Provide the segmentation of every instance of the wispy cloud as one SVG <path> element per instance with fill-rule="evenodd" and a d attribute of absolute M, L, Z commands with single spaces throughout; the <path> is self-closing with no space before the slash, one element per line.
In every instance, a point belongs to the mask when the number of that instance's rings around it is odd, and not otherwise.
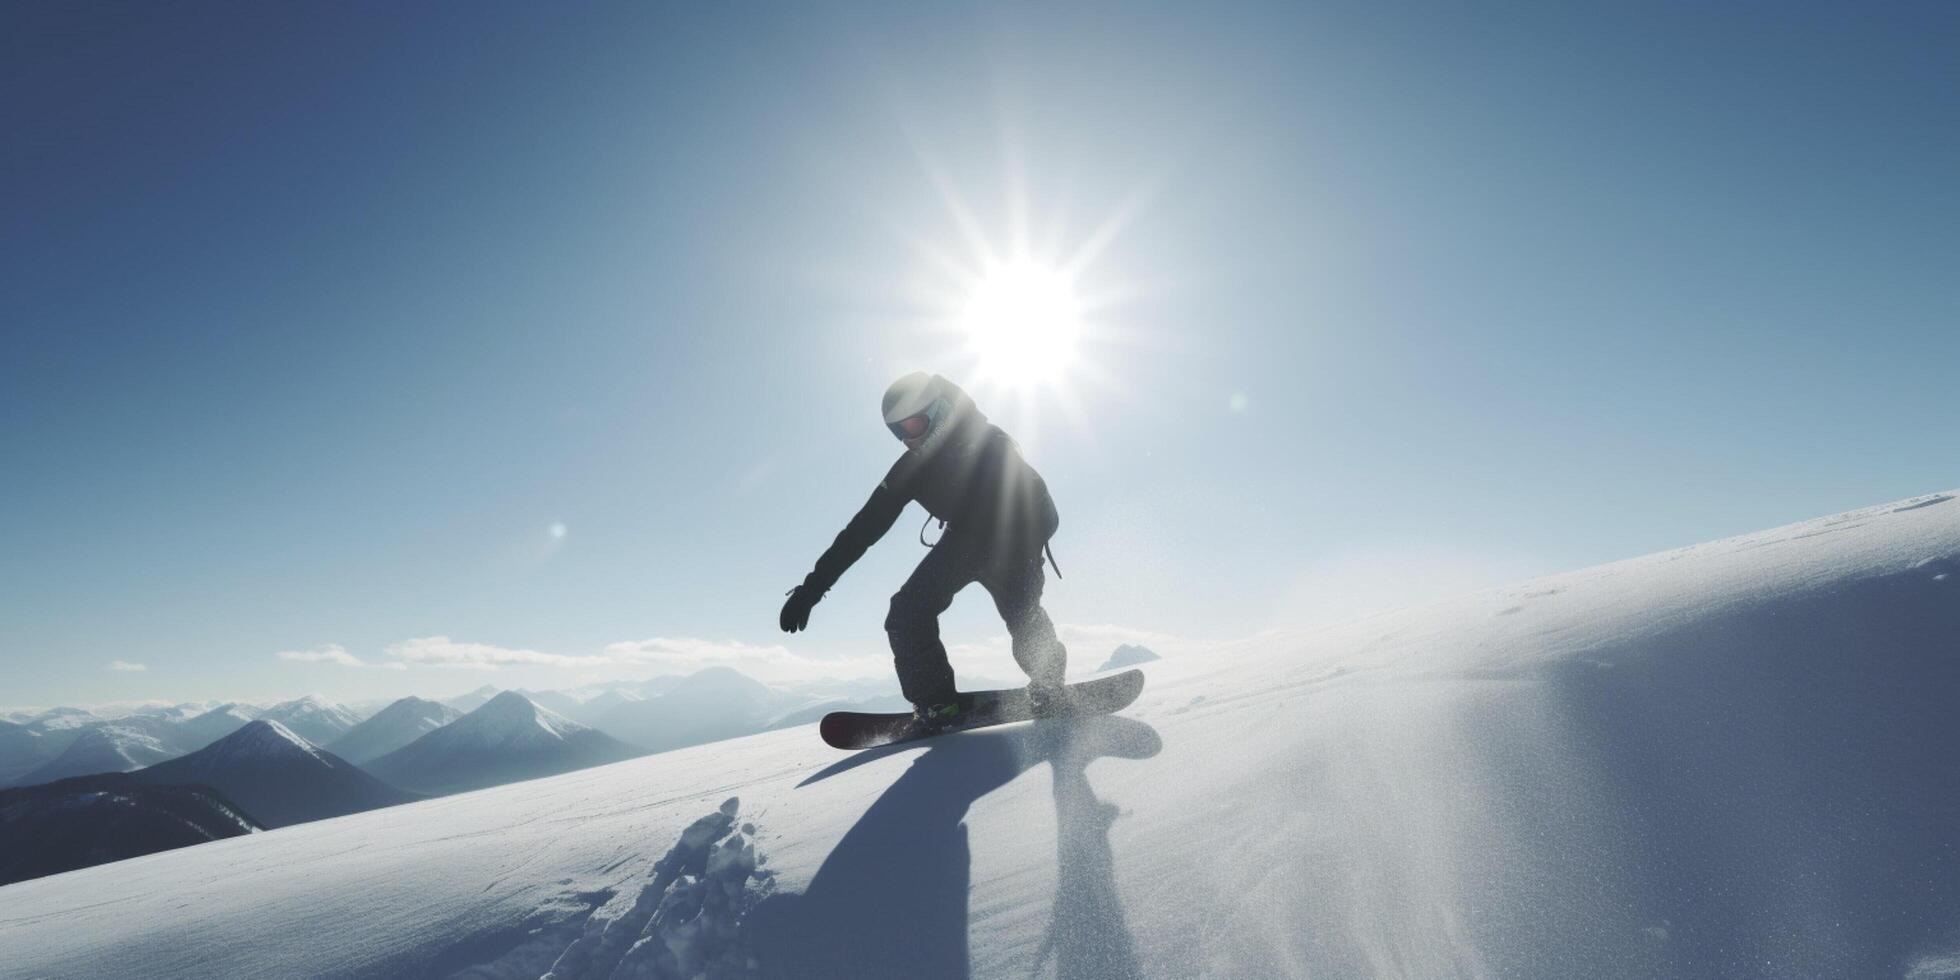
<path fill-rule="evenodd" d="M 299 651 L 279 651 L 276 655 L 279 659 L 294 662 L 319 663 L 328 663 L 351 667 L 364 667 L 366 663 L 348 652 L 339 644 L 328 644 L 313 650 Z"/>
<path fill-rule="evenodd" d="M 489 644 L 458 641 L 441 635 L 412 639 L 392 645 L 386 650 L 388 654 L 407 664 L 483 669 L 525 665 L 563 667 L 579 667 L 601 662 L 598 658 L 562 655 L 531 650 L 499 647 Z"/>
<path fill-rule="evenodd" d="M 119 660 L 113 660 L 107 665 L 107 669 L 122 672 L 143 672 L 148 670 L 147 664 Z"/>

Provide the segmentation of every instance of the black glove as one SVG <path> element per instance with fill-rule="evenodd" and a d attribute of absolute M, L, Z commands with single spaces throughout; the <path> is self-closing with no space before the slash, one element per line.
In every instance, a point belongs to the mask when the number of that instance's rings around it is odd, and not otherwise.
<path fill-rule="evenodd" d="M 823 595 L 824 591 L 805 584 L 791 589 L 779 616 L 779 624 L 783 631 L 793 633 L 807 628 L 811 611 Z"/>

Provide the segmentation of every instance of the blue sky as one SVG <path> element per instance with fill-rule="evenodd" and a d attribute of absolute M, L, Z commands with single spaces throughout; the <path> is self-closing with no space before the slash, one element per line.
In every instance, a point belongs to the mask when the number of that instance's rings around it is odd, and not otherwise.
<path fill-rule="evenodd" d="M 881 662 L 883 603 L 920 554 L 915 509 L 815 612 L 813 633 L 782 637 L 775 609 L 897 454 L 873 406 L 898 373 L 973 370 L 952 324 L 978 245 L 1077 265 L 1076 291 L 1096 302 L 1073 369 L 1051 386 L 974 393 L 1028 447 L 1064 514 L 1049 604 L 1088 662 L 1130 632 L 1187 641 L 1318 622 L 1379 604 L 1607 561 L 1960 484 L 1952 413 L 1960 250 L 1959 8 L 1905 5 L 1501 5 L 742 6 L 16 5 L 0 14 L 0 112 L 7 134 L 0 230 L 0 703 L 455 692 L 479 684 L 554 686 L 728 659 L 766 675 Z M 1001 630 L 976 592 L 947 619 L 948 639 L 982 645 Z M 413 665 L 417 653 L 516 662 L 496 671 Z M 966 662 L 1013 671 L 997 648 Z"/>

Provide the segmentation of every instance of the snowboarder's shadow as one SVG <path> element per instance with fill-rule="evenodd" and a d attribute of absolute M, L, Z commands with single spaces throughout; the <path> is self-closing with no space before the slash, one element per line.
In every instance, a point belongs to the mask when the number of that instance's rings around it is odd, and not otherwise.
<path fill-rule="evenodd" d="M 1069 722 L 1041 722 L 1013 729 L 965 733 L 936 739 L 842 837 L 802 894 L 773 896 L 749 914 L 748 940 L 766 977 L 966 977 L 971 973 L 967 942 L 970 853 L 964 817 L 972 803 L 1040 763 L 1052 766 L 1057 822 L 1057 888 L 1053 919 L 1039 953 L 1042 963 L 1052 957 L 1059 977 L 1128 977 L 1140 973 L 1117 893 L 1108 834 L 1116 808 L 1096 798 L 1085 773 L 1090 761 L 1103 757 L 1146 759 L 1161 750 L 1161 739 L 1149 725 L 1119 717 L 1101 716 Z M 850 758 L 804 781 L 806 785 L 898 750 L 873 750 Z"/>

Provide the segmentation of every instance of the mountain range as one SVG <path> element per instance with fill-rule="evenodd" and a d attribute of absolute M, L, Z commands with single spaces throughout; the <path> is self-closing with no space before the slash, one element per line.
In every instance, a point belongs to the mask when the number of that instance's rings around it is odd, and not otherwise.
<path fill-rule="evenodd" d="M 94 773 L 130 771 L 197 751 L 259 719 L 276 722 L 302 739 L 358 765 L 375 761 L 477 710 L 506 692 L 487 684 L 467 693 L 440 701 L 411 697 L 388 703 L 372 715 L 314 694 L 263 707 L 239 702 L 129 705 L 96 709 L 61 707 L 35 712 L 16 712 L 0 722 L 0 785 L 27 785 Z M 637 750 L 664 751 L 813 721 L 829 710 L 902 710 L 905 705 L 879 683 L 783 689 L 762 684 L 730 668 L 712 667 L 697 672 L 572 690 L 522 690 L 514 692 L 561 720 L 600 732 Z M 1104 667 L 1155 657 L 1141 647 L 1119 647 Z"/>
<path fill-rule="evenodd" d="M 360 723 L 361 719 L 351 710 L 317 695 L 307 696 L 273 705 L 258 714 L 258 718 L 276 722 L 313 744 L 326 744 L 344 735 Z"/>
<path fill-rule="evenodd" d="M 70 777 L 131 771 L 184 754 L 183 733 L 180 727 L 156 717 L 131 716 L 114 721 L 91 725 L 81 729 L 75 739 L 55 758 L 17 779 L 22 786 L 50 782 Z"/>
<path fill-rule="evenodd" d="M 208 708 L 203 704 L 158 707 L 106 717 L 82 709 L 59 708 L 26 716 L 21 722 L 0 722 L 0 785 L 30 785 L 87 774 L 127 771 L 195 751 L 231 733 L 258 716 L 260 710 L 247 705 L 225 704 Z"/>
<path fill-rule="evenodd" d="M 335 755 L 318 748 L 277 721 L 256 719 L 212 743 L 186 754 L 168 740 L 184 737 L 185 730 L 157 715 L 129 715 L 113 721 L 89 724 L 58 758 L 25 776 L 34 784 L 0 792 L 0 884 L 252 832 L 403 803 L 417 798 L 386 784 Z M 7 737 L 24 737 L 25 725 L 5 730 Z M 90 770 L 93 774 L 68 777 L 64 769 Z M 397 717 L 411 714 L 416 705 L 404 703 Z"/>

